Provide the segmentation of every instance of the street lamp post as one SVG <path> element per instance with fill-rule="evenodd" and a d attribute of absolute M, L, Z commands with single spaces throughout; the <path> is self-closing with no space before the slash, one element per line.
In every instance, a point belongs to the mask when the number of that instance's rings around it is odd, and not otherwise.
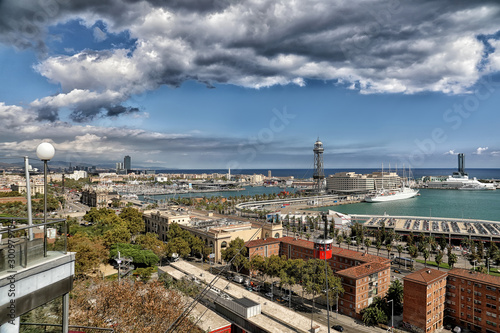
<path fill-rule="evenodd" d="M 389 303 L 390 301 L 391 305 L 391 332 L 393 332 L 394 326 L 393 320 L 394 314 L 394 300 L 392 299 L 387 302 Z"/>
<path fill-rule="evenodd" d="M 44 212 L 43 216 L 44 220 L 44 256 L 47 256 L 47 247 L 46 243 L 47 241 L 46 237 L 47 235 L 46 231 L 47 227 L 46 225 L 47 219 L 47 194 L 48 190 L 47 181 L 47 162 L 53 158 L 55 154 L 55 150 L 52 144 L 47 142 L 43 142 L 37 147 L 36 152 L 38 158 L 44 162 Z"/>

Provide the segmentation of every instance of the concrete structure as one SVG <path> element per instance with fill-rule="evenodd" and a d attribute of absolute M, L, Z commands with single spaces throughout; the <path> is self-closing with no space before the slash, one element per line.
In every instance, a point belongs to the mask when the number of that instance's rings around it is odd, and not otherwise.
<path fill-rule="evenodd" d="M 2 239 L 0 245 L 0 332 L 19 332 L 19 317 L 24 314 L 54 299 L 62 296 L 63 300 L 62 313 L 63 332 L 68 332 L 69 293 L 73 286 L 73 280 L 75 269 L 75 253 L 70 253 L 65 251 L 45 251 L 45 245 L 43 239 L 28 240 L 25 236 L 18 236 L 26 233 L 26 228 L 21 225 L 15 227 L 1 230 Z M 64 220 L 56 220 L 55 223 L 63 223 Z M 6 219 L 2 219 L 3 223 L 7 223 Z"/>
<path fill-rule="evenodd" d="M 36 182 L 37 183 L 34 183 L 30 184 L 30 188 L 31 196 L 35 196 L 37 194 L 43 194 L 44 192 L 44 185 L 45 184 Z M 26 187 L 26 183 L 20 182 L 19 183 L 11 185 L 11 189 L 12 191 L 16 191 L 22 194 L 24 194 L 27 192 Z"/>
<path fill-rule="evenodd" d="M 233 324 L 234 332 L 255 332 L 284 333 L 293 332 L 308 333 L 312 332 L 317 333 L 321 333 L 328 332 L 328 328 L 320 323 L 314 322 L 309 318 L 302 315 L 259 295 L 246 290 L 240 286 L 230 282 L 220 279 L 214 279 L 215 276 L 201 269 L 182 260 L 179 260 L 168 267 L 160 268 L 169 274 L 178 275 L 178 273 L 172 272 L 174 269 L 183 273 L 189 276 L 193 276 L 202 283 L 206 284 L 210 284 L 212 290 L 216 291 L 217 298 L 212 301 L 216 306 L 217 312 L 221 311 L 225 318 L 229 318 Z M 253 304 L 260 304 L 260 313 L 257 314 L 253 313 L 246 318 L 235 311 L 227 307 L 222 308 L 223 302 L 219 301 L 223 296 L 234 300 L 249 299 Z"/>
<path fill-rule="evenodd" d="M 424 268 L 404 277 L 404 304 L 403 321 L 416 327 L 422 330 L 422 332 L 429 333 L 443 328 L 443 322 L 445 301 L 446 281 L 447 273 L 429 268 Z"/>
<path fill-rule="evenodd" d="M 106 190 L 97 188 L 95 189 L 88 188 L 81 191 L 81 202 L 86 205 L 90 207 L 103 208 L 109 207 L 111 204 L 113 199 L 118 199 L 119 197 L 118 193 L 114 192 L 109 192 Z"/>

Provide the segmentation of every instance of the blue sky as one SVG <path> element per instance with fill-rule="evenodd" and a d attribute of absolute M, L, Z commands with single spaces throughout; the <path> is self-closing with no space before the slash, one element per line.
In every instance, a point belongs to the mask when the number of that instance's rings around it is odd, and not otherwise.
<path fill-rule="evenodd" d="M 26 0 L 8 0 L 0 3 L 0 149 L 0 162 L 12 162 L 24 155 L 33 156 L 39 141 L 51 141 L 56 149 L 56 160 L 69 163 L 112 164 L 130 154 L 134 166 L 166 168 L 307 168 L 313 165 L 312 147 L 318 136 L 324 144 L 326 168 L 355 168 L 402 164 L 418 167 L 455 167 L 457 152 L 466 153 L 466 167 L 500 167 L 499 117 L 500 87 L 500 5 L 493 1 L 432 1 L 409 3 L 376 0 L 333 4 L 329 1 L 207 1 L 202 6 L 196 1 L 120 1 L 102 0 L 99 4 L 82 0 L 45 2 Z"/>

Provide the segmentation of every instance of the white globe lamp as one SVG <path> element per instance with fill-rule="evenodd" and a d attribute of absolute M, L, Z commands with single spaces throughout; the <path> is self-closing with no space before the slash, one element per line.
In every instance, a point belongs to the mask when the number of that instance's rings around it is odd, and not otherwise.
<path fill-rule="evenodd" d="M 55 149 L 52 144 L 48 142 L 44 142 L 37 146 L 36 153 L 37 155 L 40 160 L 45 161 L 51 160 L 54 157 L 55 153 Z"/>

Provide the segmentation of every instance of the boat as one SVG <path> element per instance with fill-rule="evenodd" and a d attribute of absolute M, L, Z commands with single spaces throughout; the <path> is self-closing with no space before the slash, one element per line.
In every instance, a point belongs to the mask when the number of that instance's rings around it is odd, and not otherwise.
<path fill-rule="evenodd" d="M 399 189 L 391 190 L 383 190 L 377 191 L 370 195 L 366 196 L 364 200 L 371 203 L 381 202 L 385 202 L 399 200 L 412 198 L 418 195 L 418 190 L 409 187 L 403 186 Z"/>
<path fill-rule="evenodd" d="M 380 202 L 385 202 L 412 198 L 419 195 L 419 191 L 411 187 L 403 181 L 400 188 L 396 189 L 387 190 L 383 188 L 365 197 L 363 201 L 373 203 Z"/>
<path fill-rule="evenodd" d="M 460 153 L 458 156 L 458 171 L 454 172 L 444 180 L 440 180 L 432 181 L 427 184 L 427 188 L 432 189 L 448 189 L 471 190 L 496 190 L 494 184 L 482 183 L 475 177 L 471 179 L 465 171 L 464 168 L 464 154 Z"/>
<path fill-rule="evenodd" d="M 491 189 L 482 185 L 486 185 L 484 184 L 468 183 L 464 185 L 461 187 L 457 189 L 461 190 L 486 190 Z M 495 189 L 493 186 L 492 190 Z"/>

